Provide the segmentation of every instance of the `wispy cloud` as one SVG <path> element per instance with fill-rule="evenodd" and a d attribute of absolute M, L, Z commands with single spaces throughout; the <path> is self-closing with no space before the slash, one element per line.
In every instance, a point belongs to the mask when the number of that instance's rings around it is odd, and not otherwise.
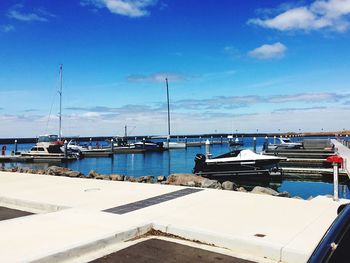
<path fill-rule="evenodd" d="M 81 6 L 93 6 L 97 8 L 106 8 L 112 13 L 125 16 L 132 17 L 141 17 L 149 15 L 148 8 L 155 5 L 159 0 L 81 0 Z"/>
<path fill-rule="evenodd" d="M 121 114 L 125 113 L 146 112 L 156 111 L 160 108 L 153 107 L 148 105 L 135 105 L 130 104 L 119 107 L 111 107 L 103 106 L 83 107 L 67 107 L 66 110 L 77 111 L 81 111 L 99 113 L 117 113 Z"/>
<path fill-rule="evenodd" d="M 249 105 L 261 102 L 264 98 L 257 96 L 221 96 L 208 99 L 189 99 L 176 101 L 172 103 L 176 109 L 181 109 L 179 108 L 186 109 L 194 110 L 203 109 L 233 109 L 246 107 Z"/>
<path fill-rule="evenodd" d="M 271 96 L 268 100 L 269 102 L 274 103 L 278 103 L 297 102 L 337 102 L 344 98 L 345 97 L 347 97 L 347 95 L 343 95 L 335 93 L 322 92 L 319 93 L 304 93 L 289 95 L 279 95 Z"/>
<path fill-rule="evenodd" d="M 258 59 L 268 59 L 279 58 L 283 57 L 287 49 L 287 47 L 281 43 L 279 42 L 277 42 L 273 44 L 265 44 L 248 52 L 248 55 L 251 57 Z"/>
<path fill-rule="evenodd" d="M 7 25 L 0 25 L 0 31 L 6 33 L 11 32 L 15 30 L 15 27 L 14 26 L 10 24 L 5 24 Z"/>
<path fill-rule="evenodd" d="M 304 5 L 296 7 L 293 7 L 271 18 L 256 18 L 248 20 L 248 24 L 253 24 L 268 28 L 276 29 L 281 31 L 300 30 L 308 31 L 312 30 L 329 29 L 340 32 L 345 31 L 349 28 L 350 0 L 317 0 L 309 5 Z"/>
<path fill-rule="evenodd" d="M 170 81 L 179 81 L 184 80 L 187 78 L 185 76 L 180 74 L 168 72 L 159 72 L 161 73 L 157 73 L 146 75 L 136 74 L 128 76 L 127 78 L 129 81 L 140 82 L 164 82 L 166 78 Z"/>
<path fill-rule="evenodd" d="M 306 107 L 302 108 L 304 107 L 298 108 L 285 108 L 275 109 L 274 112 L 287 112 L 304 111 L 308 111 L 317 110 L 315 111 L 327 109 L 327 107 L 321 106 L 317 106 L 315 107 Z"/>
<path fill-rule="evenodd" d="M 50 18 L 55 17 L 55 15 L 50 13 L 43 9 L 36 9 L 30 12 L 24 10 L 24 5 L 22 4 L 17 4 L 10 8 L 7 14 L 9 18 L 18 20 L 24 22 L 47 22 Z"/>

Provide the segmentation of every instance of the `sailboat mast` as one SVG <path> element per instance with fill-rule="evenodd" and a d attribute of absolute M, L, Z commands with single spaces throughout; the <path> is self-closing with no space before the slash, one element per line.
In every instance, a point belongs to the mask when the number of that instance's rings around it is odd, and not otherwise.
<path fill-rule="evenodd" d="M 168 135 L 167 140 L 168 144 L 170 140 L 170 133 L 171 135 L 170 126 L 171 128 L 170 121 L 170 108 L 169 93 L 168 83 L 168 79 L 166 77 L 165 81 L 166 80 L 167 98 L 167 105 L 168 121 Z"/>
<path fill-rule="evenodd" d="M 59 74 L 60 76 L 60 88 L 58 93 L 59 93 L 60 100 L 59 117 L 59 140 L 63 139 L 62 138 L 62 78 L 63 80 L 62 71 L 62 66 L 64 65 L 60 64 Z"/>

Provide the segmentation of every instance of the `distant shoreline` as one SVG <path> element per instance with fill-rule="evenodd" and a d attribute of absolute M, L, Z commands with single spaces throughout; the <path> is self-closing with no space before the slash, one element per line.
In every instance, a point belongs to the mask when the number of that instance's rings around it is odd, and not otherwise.
<path fill-rule="evenodd" d="M 278 133 L 220 133 L 188 135 L 172 135 L 171 138 L 178 139 L 185 139 L 204 138 L 202 139 L 211 138 L 227 138 L 228 135 L 231 135 L 241 137 L 274 137 L 274 136 L 278 137 L 282 136 L 295 137 L 330 137 L 343 136 L 350 135 L 350 130 L 344 130 L 346 131 L 326 132 L 310 132 L 296 133 L 296 132 Z M 75 139 L 81 142 L 89 142 L 90 140 L 95 141 L 105 141 L 118 136 L 75 136 L 71 137 L 67 136 L 69 137 L 64 137 L 65 140 Z M 0 138 L 0 144 L 13 144 L 17 139 L 17 143 L 36 143 L 37 138 Z M 158 135 L 139 135 L 135 136 L 128 136 L 128 140 L 141 140 L 145 138 L 150 139 L 155 138 L 153 139 L 166 138 Z"/>

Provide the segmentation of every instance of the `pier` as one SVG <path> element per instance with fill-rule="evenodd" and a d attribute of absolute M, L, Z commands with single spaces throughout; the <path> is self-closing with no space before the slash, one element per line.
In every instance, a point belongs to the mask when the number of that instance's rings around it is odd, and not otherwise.
<path fill-rule="evenodd" d="M 343 167 L 350 179 L 350 149 L 346 146 L 339 142 L 338 140 L 332 139 L 332 143 L 333 143 L 336 149 L 337 154 L 341 156 L 342 157 L 344 161 L 343 166 L 345 167 Z"/>
<path fill-rule="evenodd" d="M 340 205 L 349 201 L 341 199 L 337 203 L 330 198 L 319 196 L 311 200 L 302 200 L 249 193 L 154 184 L 145 184 L 99 180 L 93 180 L 41 175 L 0 172 L 0 206 L 35 214 L 8 220 L 0 221 L 0 262 L 88 262 L 152 238 L 179 243 L 191 247 L 195 247 L 229 256 L 256 262 L 274 262 L 297 263 L 306 262 L 337 215 L 337 210 Z"/>

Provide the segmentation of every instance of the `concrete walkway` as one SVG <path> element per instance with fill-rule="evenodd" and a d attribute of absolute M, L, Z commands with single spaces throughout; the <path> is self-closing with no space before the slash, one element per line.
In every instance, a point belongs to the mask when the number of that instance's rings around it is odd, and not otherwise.
<path fill-rule="evenodd" d="M 139 201 L 177 191 L 187 187 L 85 179 L 76 179 L 64 177 L 0 172 L 0 206 L 23 210 L 37 214 L 0 222 L 0 262 L 84 262 L 94 259 L 87 256 L 99 250 L 100 256 L 107 253 L 112 246 L 125 246 L 125 241 L 143 234 L 153 229 L 222 248 L 230 255 L 259 262 L 306 262 L 322 237 L 337 215 L 336 211 L 339 205 L 349 200 L 335 202 L 326 197 L 318 197 L 309 201 L 230 191 L 205 189 L 169 200 L 164 200 L 152 205 L 144 201 L 149 206 L 121 214 L 102 212 L 105 210 Z"/>
<path fill-rule="evenodd" d="M 334 145 L 336 149 L 336 153 L 341 156 L 344 160 L 344 169 L 346 172 L 349 178 L 350 178 L 350 149 L 338 141 L 334 139 L 331 140 L 331 141 Z"/>

